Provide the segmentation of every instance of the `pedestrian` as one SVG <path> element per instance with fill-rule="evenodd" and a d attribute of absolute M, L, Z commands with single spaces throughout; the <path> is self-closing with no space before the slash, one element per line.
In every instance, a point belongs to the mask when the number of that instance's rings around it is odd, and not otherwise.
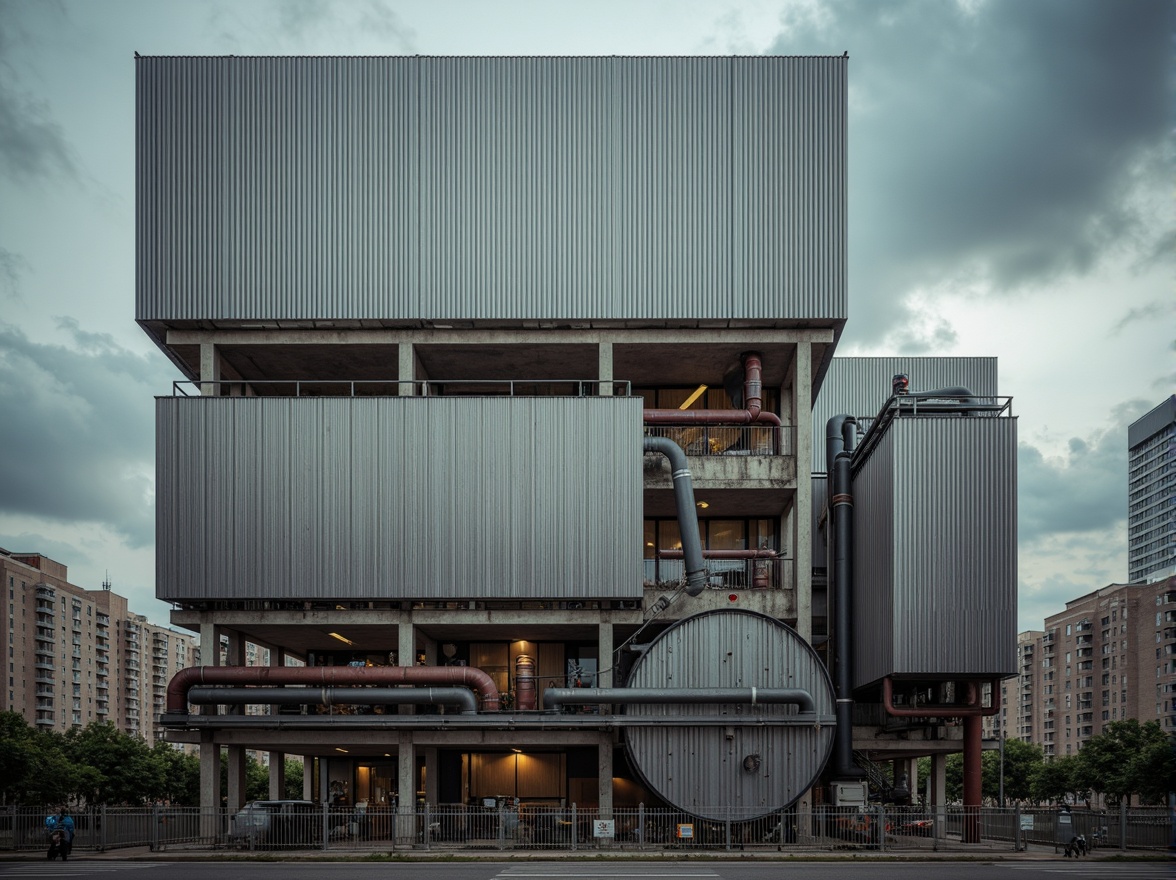
<path fill-rule="evenodd" d="M 1087 843 L 1084 834 L 1079 834 L 1077 840 L 1077 851 L 1078 855 L 1085 856 L 1087 853 Z"/>
<path fill-rule="evenodd" d="M 67 808 L 63 804 L 56 815 L 51 815 L 46 818 L 45 825 L 50 835 L 50 845 L 46 857 L 51 860 L 59 855 L 63 861 L 67 860 L 72 848 L 75 830 L 75 824 Z"/>

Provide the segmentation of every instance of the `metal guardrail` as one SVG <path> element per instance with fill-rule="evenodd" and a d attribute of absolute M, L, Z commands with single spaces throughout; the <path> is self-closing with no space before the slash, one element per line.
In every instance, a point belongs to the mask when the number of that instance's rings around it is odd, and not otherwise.
<path fill-rule="evenodd" d="M 659 425 L 645 425 L 644 436 L 663 437 L 671 440 L 681 447 L 687 456 L 786 456 L 794 454 L 794 426 L 757 425 L 727 426 L 697 424 L 685 425 Z"/>
<path fill-rule="evenodd" d="M 608 386 L 609 396 L 633 397 L 631 383 L 627 380 L 602 381 L 594 379 L 492 380 L 403 380 L 388 378 L 384 379 L 222 380 L 177 380 L 172 383 L 173 397 L 226 396 L 334 397 L 383 396 L 488 396 L 589 397 L 602 396 L 603 387 Z"/>
<path fill-rule="evenodd" d="M 727 591 L 748 589 L 755 590 L 791 590 L 794 586 L 792 575 L 794 559 L 785 557 L 765 557 L 743 560 L 705 559 L 707 574 L 707 589 Z M 676 589 L 685 578 L 685 563 L 679 559 L 647 559 L 643 559 L 645 587 L 659 589 Z"/>
<path fill-rule="evenodd" d="M 89 851 L 146 846 L 153 850 L 271 850 L 306 849 L 365 852 L 558 850 L 831 851 L 847 850 L 963 852 L 1022 851 L 1030 847 L 1064 848 L 1063 835 L 1084 835 L 1088 848 L 1124 851 L 1164 851 L 1170 846 L 1174 824 L 1167 808 L 1121 808 L 1105 812 L 1073 810 L 1068 830 L 1062 832 L 1057 809 L 869 806 L 865 808 L 818 806 L 809 810 L 791 809 L 748 820 L 732 813 L 729 818 L 703 818 L 672 809 L 636 807 L 616 808 L 606 815 L 596 809 L 524 804 L 516 810 L 507 804 L 498 806 L 424 805 L 403 812 L 391 807 L 333 807 L 307 804 L 302 810 L 258 820 L 241 812 L 170 806 L 81 808 L 72 813 L 76 828 L 74 850 Z M 44 826 L 45 808 L 0 807 L 0 850 L 43 850 L 49 845 Z M 709 817 L 725 816 L 721 808 L 701 810 Z M 966 827 L 977 839 L 965 843 Z"/>

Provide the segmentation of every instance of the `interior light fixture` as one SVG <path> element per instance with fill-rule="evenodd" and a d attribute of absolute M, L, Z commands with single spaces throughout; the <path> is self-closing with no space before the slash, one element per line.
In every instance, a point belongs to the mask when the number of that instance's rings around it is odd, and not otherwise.
<path fill-rule="evenodd" d="M 329 632 L 328 635 L 350 646 L 354 645 L 353 641 L 335 632 Z"/>
<path fill-rule="evenodd" d="M 513 748 L 512 751 L 517 754 L 523 754 L 522 750 L 517 748 Z"/>
<path fill-rule="evenodd" d="M 709 503 L 705 501 L 697 501 L 697 506 L 702 509 L 705 509 L 709 507 Z"/>
<path fill-rule="evenodd" d="M 708 388 L 707 384 L 701 384 L 678 408 L 681 410 L 686 410 L 697 401 Z"/>
<path fill-rule="evenodd" d="M 340 747 L 336 747 L 336 751 L 343 753 L 348 753 L 348 750 Z"/>

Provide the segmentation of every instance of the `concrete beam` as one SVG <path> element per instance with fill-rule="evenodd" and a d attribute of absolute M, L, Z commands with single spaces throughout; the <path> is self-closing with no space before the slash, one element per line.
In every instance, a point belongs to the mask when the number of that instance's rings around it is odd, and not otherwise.
<path fill-rule="evenodd" d="M 246 628 L 262 623 L 267 627 L 293 625 L 325 626 L 348 625 L 381 625 L 396 624 L 409 613 L 394 609 L 330 610 L 268 610 L 262 615 L 255 611 L 230 610 L 205 612 L 178 609 L 171 612 L 170 619 L 174 625 L 192 629 L 207 623 L 214 623 L 219 626 Z"/>
<path fill-rule="evenodd" d="M 615 328 L 570 330 L 557 328 L 445 330 L 437 329 L 393 329 L 213 330 L 168 330 L 166 336 L 166 345 L 307 345 L 356 344 L 367 345 L 432 344 L 436 345 L 585 344 L 707 344 L 730 343 L 753 345 L 760 344 L 832 343 L 835 330 L 822 328 L 759 329 L 714 327 L 710 328 L 656 329 L 652 330 Z"/>
<path fill-rule="evenodd" d="M 391 736 L 408 736 L 417 747 L 460 747 L 498 749 L 517 747 L 559 747 L 569 745 L 593 746 L 603 741 L 611 741 L 612 733 L 607 730 L 563 730 L 541 731 L 498 730 L 490 731 L 388 731 L 276 730 L 260 728 L 256 730 L 224 729 L 212 731 L 208 741 L 219 746 L 238 746 L 251 749 L 279 749 L 283 752 L 308 755 L 320 754 L 338 757 L 335 751 L 337 747 L 349 748 L 354 757 L 387 752 Z M 189 732 L 175 731 L 177 735 Z"/>

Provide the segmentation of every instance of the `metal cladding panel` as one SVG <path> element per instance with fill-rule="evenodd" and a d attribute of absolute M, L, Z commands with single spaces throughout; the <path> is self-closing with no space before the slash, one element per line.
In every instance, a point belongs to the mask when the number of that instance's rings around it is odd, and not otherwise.
<path fill-rule="evenodd" d="M 626 728 L 625 737 L 631 762 L 650 787 L 671 804 L 695 815 L 719 819 L 754 818 L 788 806 L 811 787 L 824 767 L 832 747 L 835 725 L 766 726 L 756 720 L 797 713 L 794 706 L 755 704 L 627 705 L 625 714 L 669 718 L 682 715 L 730 716 L 731 726 L 672 725 Z M 763 614 L 720 609 L 684 619 L 661 634 L 635 664 L 627 684 L 636 688 L 803 688 L 813 696 L 816 715 L 832 716 L 835 702 L 827 672 L 812 648 L 785 624 Z M 762 761 L 754 772 L 743 767 L 744 757 L 757 754 Z"/>
<path fill-rule="evenodd" d="M 827 501 L 827 479 L 823 474 L 811 477 L 811 504 L 810 511 L 812 546 L 811 560 L 814 568 L 827 568 L 827 544 L 825 532 L 820 523 Z"/>
<path fill-rule="evenodd" d="M 535 319 L 841 321 L 846 317 L 846 58 L 769 56 L 753 58 L 427 58 L 139 58 L 137 64 L 137 320 L 144 321 L 223 320 L 531 320 Z"/>
<path fill-rule="evenodd" d="M 157 595 L 165 600 L 260 599 L 641 598 L 642 402 L 634 398 L 203 398 L 161 398 L 157 402 Z"/>
<path fill-rule="evenodd" d="M 883 442 L 855 478 L 855 581 L 854 596 L 855 686 L 867 685 L 887 675 L 936 678 L 959 676 L 998 677 L 1015 673 L 1017 563 L 1016 458 L 1016 420 L 1011 418 L 903 418 L 892 423 Z"/>
<path fill-rule="evenodd" d="M 137 259 L 136 314 L 137 319 L 261 319 L 381 316 L 417 308 L 417 174 L 418 154 L 416 60 L 408 58 L 142 58 L 137 61 Z"/>
<path fill-rule="evenodd" d="M 900 373 L 909 375 L 911 391 L 933 390 L 946 387 L 964 386 L 980 396 L 993 396 L 997 394 L 997 357 L 834 357 L 831 362 L 813 409 L 813 466 L 817 471 L 825 468 L 825 434 L 827 421 L 835 415 L 843 414 L 873 419 L 890 396 L 893 376 Z"/>

